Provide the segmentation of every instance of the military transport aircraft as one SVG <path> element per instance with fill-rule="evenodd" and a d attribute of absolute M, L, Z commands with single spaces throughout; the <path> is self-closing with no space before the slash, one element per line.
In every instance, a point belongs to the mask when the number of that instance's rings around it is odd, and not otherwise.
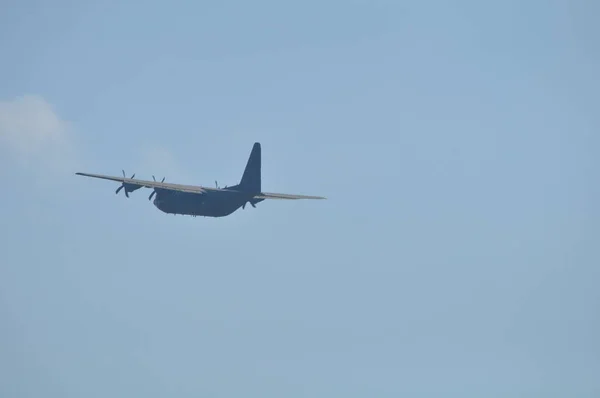
<path fill-rule="evenodd" d="M 115 193 L 117 194 L 123 189 L 127 198 L 130 193 L 143 187 L 154 189 L 148 198 L 149 201 L 156 194 L 153 204 L 164 213 L 196 216 L 215 217 L 221 217 L 229 215 L 241 207 L 243 210 L 248 202 L 252 207 L 266 199 L 326 199 L 323 197 L 317 196 L 297 195 L 262 192 L 261 183 L 261 147 L 259 142 L 254 144 L 239 184 L 219 189 L 217 182 L 215 188 L 200 186 L 165 183 L 164 178 L 158 183 L 153 175 L 153 181 L 135 179 L 135 173 L 128 179 L 123 170 L 123 177 L 116 177 L 98 174 L 76 173 L 78 175 L 120 182 L 121 184 Z"/>

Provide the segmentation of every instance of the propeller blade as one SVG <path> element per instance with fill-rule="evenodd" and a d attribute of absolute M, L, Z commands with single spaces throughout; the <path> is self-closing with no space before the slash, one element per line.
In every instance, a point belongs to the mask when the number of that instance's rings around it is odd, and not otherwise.
<path fill-rule="evenodd" d="M 135 173 L 129 178 L 133 179 L 135 177 Z"/>
<path fill-rule="evenodd" d="M 123 182 L 117 189 L 114 194 L 118 194 L 124 187 L 124 192 L 127 198 L 129 198 L 129 195 L 127 187 L 125 186 L 125 182 Z M 126 175 L 124 170 L 122 170 L 123 177 L 126 178 Z M 135 177 L 135 173 L 134 173 L 131 178 L 133 179 Z"/>
<path fill-rule="evenodd" d="M 251 204 L 253 208 L 256 208 L 255 204 L 252 202 L 249 203 Z"/>
<path fill-rule="evenodd" d="M 153 190 L 150 195 L 149 194 L 148 200 L 151 200 L 152 198 L 156 193 L 156 189 L 153 189 Z M 166 181 L 165 180 L 165 177 L 163 177 L 161 181 L 162 182 Z M 152 177 L 155 182 L 156 180 L 156 179 L 154 175 Z"/>

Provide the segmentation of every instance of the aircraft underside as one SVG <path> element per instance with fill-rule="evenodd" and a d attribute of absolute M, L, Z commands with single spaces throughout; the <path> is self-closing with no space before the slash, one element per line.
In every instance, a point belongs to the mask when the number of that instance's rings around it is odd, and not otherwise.
<path fill-rule="evenodd" d="M 211 193 L 198 194 L 188 193 L 159 192 L 152 203 L 161 211 L 168 214 L 213 217 L 223 217 L 231 214 L 244 205 L 250 199 L 249 195 L 241 193 L 227 193 L 225 194 Z"/>

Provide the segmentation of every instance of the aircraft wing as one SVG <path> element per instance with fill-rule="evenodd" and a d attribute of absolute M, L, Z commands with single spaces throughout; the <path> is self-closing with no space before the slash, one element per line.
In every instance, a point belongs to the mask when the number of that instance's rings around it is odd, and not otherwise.
<path fill-rule="evenodd" d="M 118 177 L 98 174 L 82 173 L 78 172 L 77 175 L 108 180 L 138 186 L 149 188 L 156 188 L 177 191 L 195 193 L 202 193 L 208 191 L 214 191 L 218 189 L 200 186 L 178 184 L 154 181 L 135 179 L 123 177 Z M 222 188 L 220 191 L 224 191 Z"/>
<path fill-rule="evenodd" d="M 319 196 L 297 195 L 290 194 L 272 193 L 268 193 L 264 192 L 260 194 L 253 197 L 259 199 L 282 199 L 287 200 L 308 199 L 327 199 L 324 197 Z"/>
<path fill-rule="evenodd" d="M 120 177 L 97 174 L 85 173 L 77 172 L 76 175 L 113 181 L 135 186 L 150 188 L 155 188 L 176 191 L 202 194 L 207 191 L 212 191 L 227 192 L 227 189 L 221 189 L 192 185 L 187 185 L 145 180 L 124 177 Z M 263 192 L 253 197 L 257 199 L 282 199 L 286 200 L 309 199 L 327 199 L 324 197 L 316 196 L 270 193 Z"/>

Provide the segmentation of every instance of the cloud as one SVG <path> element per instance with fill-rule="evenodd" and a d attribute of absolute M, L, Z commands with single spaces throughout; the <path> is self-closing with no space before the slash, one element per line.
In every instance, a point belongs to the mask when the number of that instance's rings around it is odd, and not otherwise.
<path fill-rule="evenodd" d="M 8 101 L 0 101 L 0 152 L 12 158 L 19 166 L 27 168 L 32 167 L 44 168 L 45 172 L 58 168 L 63 168 L 73 161 L 74 151 L 74 144 L 69 123 L 61 119 L 56 113 L 51 105 L 42 97 L 38 95 L 23 95 Z"/>

